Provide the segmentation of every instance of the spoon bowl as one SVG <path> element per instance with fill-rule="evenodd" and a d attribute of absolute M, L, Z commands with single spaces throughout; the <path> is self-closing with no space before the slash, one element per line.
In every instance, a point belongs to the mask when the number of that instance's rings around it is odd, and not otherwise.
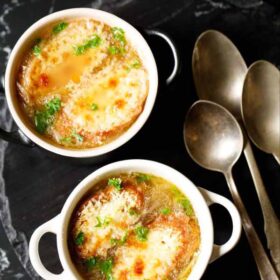
<path fill-rule="evenodd" d="M 194 80 L 198 96 L 202 99 L 213 101 L 223 106 L 231 112 L 243 128 L 241 107 L 244 81 L 247 73 L 247 67 L 240 53 L 233 43 L 224 35 L 218 31 L 210 30 L 201 34 L 197 40 L 194 47 L 192 64 Z M 264 229 L 267 240 L 267 247 L 269 248 L 272 259 L 278 274 L 280 278 L 280 224 L 272 206 L 266 190 L 252 150 L 251 145 L 245 130 L 243 130 L 244 144 L 244 154 L 248 164 L 262 210 L 264 222 Z M 277 125 L 277 120 L 269 120 L 272 122 L 266 123 L 266 126 Z M 275 102 L 274 106 L 279 106 L 279 102 Z M 261 262 L 257 262 L 258 266 L 262 266 Z M 273 151 L 276 159 L 278 154 Z M 265 276 L 263 279 L 273 279 Z M 261 275 L 263 269 L 259 268 Z M 266 265 L 271 266 L 268 261 Z M 279 112 L 277 117 L 279 122 Z M 273 105 L 269 104 L 267 108 Z M 256 103 L 254 99 L 252 103 Z M 271 112 L 267 114 L 275 114 Z M 265 113 L 262 110 L 261 114 Z M 273 147 L 279 147 L 278 145 Z M 276 84 L 275 80 L 273 83 Z"/>
<path fill-rule="evenodd" d="M 262 245 L 240 196 L 232 175 L 232 168 L 234 164 L 238 159 L 243 149 L 243 135 L 238 123 L 232 115 L 226 109 L 219 105 L 209 101 L 198 101 L 190 108 L 185 120 L 184 129 L 184 137 L 186 148 L 193 160 L 203 167 L 207 169 L 223 172 L 235 204 L 241 216 L 242 224 L 248 239 L 248 241 L 258 267 L 260 275 L 262 280 L 270 279 L 271 280 L 279 280 Z"/>
<path fill-rule="evenodd" d="M 241 119 L 241 114 L 240 103 L 244 79 L 247 72 L 247 67 L 240 53 L 233 43 L 223 34 L 214 30 L 208 30 L 200 35 L 197 40 L 194 47 L 192 61 L 193 75 L 197 93 L 200 99 L 209 100 L 220 104 L 229 110 L 237 119 Z"/>
<path fill-rule="evenodd" d="M 265 152 L 274 154 L 280 165 L 280 72 L 274 65 L 266 61 L 257 61 L 250 66 L 245 79 L 242 98 L 242 113 L 244 122 L 249 136 L 256 146 Z"/>
<path fill-rule="evenodd" d="M 241 154 L 243 147 L 243 135 L 238 123 L 232 115 L 225 109 L 219 105 L 209 101 L 198 101 L 192 105 L 186 117 L 184 128 L 184 138 L 187 149 L 193 160 L 205 168 L 212 170 L 223 172 L 230 170 Z"/>

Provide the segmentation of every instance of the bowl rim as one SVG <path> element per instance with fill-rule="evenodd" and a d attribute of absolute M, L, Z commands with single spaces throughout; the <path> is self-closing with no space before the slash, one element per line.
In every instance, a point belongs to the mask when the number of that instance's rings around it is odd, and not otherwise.
<path fill-rule="evenodd" d="M 46 16 L 32 24 L 19 38 L 12 51 L 9 58 L 5 73 L 5 93 L 8 106 L 14 120 L 22 132 L 37 145 L 44 149 L 56 154 L 67 157 L 78 158 L 87 158 L 99 156 L 111 152 L 124 144 L 134 137 L 146 122 L 153 108 L 156 99 L 158 87 L 158 73 L 156 63 L 152 52 L 147 42 L 137 29 L 136 29 L 129 23 L 113 14 L 101 10 L 89 8 L 73 8 L 59 11 Z M 66 18 L 86 18 L 88 17 L 101 21 L 102 21 L 112 26 L 114 24 L 122 27 L 125 31 L 128 37 L 133 37 L 134 39 L 132 43 L 136 50 L 141 50 L 145 55 L 146 61 L 143 61 L 145 65 L 150 67 L 147 69 L 148 73 L 149 87 L 147 97 L 142 111 L 137 118 L 127 130 L 118 137 L 110 142 L 99 147 L 84 149 L 69 149 L 57 146 L 43 140 L 43 137 L 39 137 L 32 129 L 27 127 L 17 112 L 14 104 L 16 101 L 16 92 L 12 93 L 15 80 L 13 73 L 14 73 L 15 64 L 18 58 L 18 52 L 31 38 L 37 30 L 53 22 Z M 135 39 L 136 42 L 137 43 L 133 44 Z"/>
<path fill-rule="evenodd" d="M 201 278 L 209 262 L 212 253 L 214 241 L 213 221 L 207 204 L 205 199 L 197 187 L 184 175 L 175 169 L 169 166 L 152 160 L 134 159 L 124 160 L 108 164 L 96 170 L 83 179 L 73 190 L 67 199 L 60 214 L 60 227 L 57 234 L 57 245 L 59 257 L 63 267 L 67 268 L 67 272 L 75 279 L 82 279 L 79 275 L 71 260 L 71 258 L 67 243 L 67 238 L 68 228 L 73 211 L 88 190 L 102 178 L 121 172 L 144 172 L 161 177 L 172 183 L 182 191 L 190 200 L 195 212 L 200 228 L 200 248 L 195 262 L 188 277 L 188 280 L 196 280 Z"/>

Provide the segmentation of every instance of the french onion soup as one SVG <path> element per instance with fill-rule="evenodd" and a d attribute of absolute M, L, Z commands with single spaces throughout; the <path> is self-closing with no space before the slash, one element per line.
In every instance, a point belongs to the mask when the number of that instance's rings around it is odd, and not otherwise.
<path fill-rule="evenodd" d="M 112 27 L 104 23 L 88 18 L 82 18 L 58 22 L 47 27 L 41 33 L 22 61 L 17 78 L 17 89 L 19 102 L 24 113 L 30 121 L 34 128 L 39 133 L 47 140 L 67 148 L 79 149 L 96 147 L 108 143 L 120 135 L 132 125 L 143 110 L 149 87 L 147 72 L 136 50 L 126 37 L 125 31 L 117 26 Z"/>
<path fill-rule="evenodd" d="M 91 188 L 90 192 L 84 197 L 76 208 L 72 215 L 68 233 L 68 243 L 72 260 L 82 279 L 99 280 L 142 280 L 146 279 L 153 280 L 165 280 L 186 279 L 191 271 L 199 252 L 200 240 L 200 230 L 196 216 L 189 200 L 176 186 L 161 178 L 151 175 L 139 173 L 123 173 L 103 179 Z"/>

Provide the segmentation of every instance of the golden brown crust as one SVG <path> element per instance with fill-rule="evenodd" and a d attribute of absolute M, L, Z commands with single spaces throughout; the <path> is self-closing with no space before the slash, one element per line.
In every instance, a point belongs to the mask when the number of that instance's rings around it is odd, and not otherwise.
<path fill-rule="evenodd" d="M 118 191 L 113 187 L 111 186 L 106 187 L 103 191 L 93 195 L 84 201 L 80 206 L 73 217 L 72 222 L 72 237 L 74 241 L 80 232 L 83 232 L 84 238 L 83 244 L 74 246 L 78 256 L 83 259 L 98 255 L 107 256 L 107 251 L 115 245 L 110 243 L 112 238 L 119 240 L 125 236 L 128 227 L 136 221 L 137 217 L 133 217 L 129 213 L 130 208 L 132 207 L 140 211 L 143 205 L 143 194 L 133 185 L 123 186 L 122 190 Z M 102 211 L 106 211 L 111 214 L 109 216 L 101 217 Z M 119 201 L 124 204 L 114 203 L 113 200 Z M 107 208 L 112 207 L 112 210 Z"/>
<path fill-rule="evenodd" d="M 190 218 L 183 213 L 175 213 L 177 214 L 163 215 L 159 214 L 155 221 L 148 225 L 149 231 L 147 242 L 139 241 L 135 235 L 130 235 L 126 243 L 125 247 L 119 249 L 116 253 L 114 272 L 114 276 L 118 279 L 126 280 L 131 279 L 142 279 L 147 277 L 151 280 L 162 279 L 169 277 L 176 280 L 180 272 L 181 267 L 189 263 L 199 248 L 200 240 L 200 234 L 198 225 L 193 218 Z M 167 258 L 163 254 L 165 253 L 161 249 L 165 250 L 165 242 L 169 237 L 173 239 L 173 245 L 177 247 L 174 251 L 171 250 L 167 252 Z M 152 249 L 154 244 L 151 242 L 158 242 L 157 248 Z M 153 256 L 147 256 L 147 252 L 152 252 Z"/>
<path fill-rule="evenodd" d="M 69 21 L 66 30 L 56 35 L 52 34 L 50 26 L 43 32 L 40 44 L 41 52 L 37 57 L 30 51 L 23 60 L 17 79 L 18 96 L 23 109 L 33 124 L 36 111 L 42 110 L 47 102 L 56 97 L 60 98 L 62 107 L 49 128 L 44 132 L 44 136 L 50 139 L 53 143 L 74 149 L 80 149 L 91 148 L 103 145 L 117 138 L 132 125 L 143 110 L 148 91 L 149 84 L 147 78 L 147 73 L 136 51 L 127 39 L 124 54 L 117 54 L 113 55 L 108 52 L 109 47 L 115 43 L 110 26 L 91 19 L 78 19 Z M 81 55 L 75 55 L 73 46 L 79 46 L 91 38 L 93 34 L 98 34 L 102 42 L 99 47 L 89 49 Z M 98 110 L 91 110 L 92 103 L 98 105 Z M 131 67 L 135 61 L 140 62 L 136 68 Z M 79 139 L 72 134 L 79 134 Z"/>

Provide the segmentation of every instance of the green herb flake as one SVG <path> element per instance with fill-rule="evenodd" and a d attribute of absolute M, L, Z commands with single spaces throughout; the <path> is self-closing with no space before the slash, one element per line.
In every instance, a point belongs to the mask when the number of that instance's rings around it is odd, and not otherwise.
<path fill-rule="evenodd" d="M 192 216 L 194 214 L 192 206 L 190 202 L 187 198 L 182 198 L 184 199 L 179 199 L 178 201 L 181 205 L 183 208 L 185 212 L 188 216 Z"/>
<path fill-rule="evenodd" d="M 108 49 L 109 54 L 115 55 L 121 53 L 121 52 L 120 48 L 117 47 L 113 45 L 111 45 Z"/>
<path fill-rule="evenodd" d="M 61 106 L 61 100 L 57 97 L 55 97 L 46 104 L 46 109 L 48 110 L 49 114 L 53 115 L 60 110 Z"/>
<path fill-rule="evenodd" d="M 126 233 L 121 239 L 111 238 L 110 243 L 114 246 L 120 245 L 118 246 L 124 245 L 127 240 L 128 233 Z"/>
<path fill-rule="evenodd" d="M 137 209 L 131 208 L 129 210 L 129 215 L 134 216 L 134 215 L 138 215 L 138 212 L 135 210 Z"/>
<path fill-rule="evenodd" d="M 73 131 L 71 135 L 73 137 L 79 142 L 81 143 L 82 141 L 83 143 L 84 137 L 75 131 Z"/>
<path fill-rule="evenodd" d="M 84 45 L 79 45 L 81 46 L 76 46 L 74 47 L 74 51 L 76 55 L 80 55 L 84 54 L 86 50 Z"/>
<path fill-rule="evenodd" d="M 127 231 L 123 237 L 122 237 L 120 241 L 120 245 L 126 244 L 124 243 L 127 241 L 128 233 Z"/>
<path fill-rule="evenodd" d="M 34 45 L 32 49 L 33 53 L 35 56 L 39 56 L 41 53 L 41 49 L 39 45 L 37 44 L 38 45 Z"/>
<path fill-rule="evenodd" d="M 113 264 L 113 259 L 111 258 L 106 260 L 101 260 L 98 262 L 98 266 L 102 274 L 105 276 L 106 280 L 113 280 L 112 272 Z"/>
<path fill-rule="evenodd" d="M 43 109 L 44 110 L 38 111 L 36 112 L 34 118 L 35 126 L 37 131 L 42 134 L 46 131 L 48 127 L 52 124 L 54 119 L 54 115 L 60 110 L 61 106 L 61 102 L 59 98 L 57 97 L 53 98 L 53 99 L 46 103 Z"/>
<path fill-rule="evenodd" d="M 138 174 L 136 177 L 137 182 L 140 183 L 146 182 L 150 180 L 151 178 L 151 176 L 146 174 Z"/>
<path fill-rule="evenodd" d="M 39 56 L 41 53 L 41 47 L 38 45 L 41 43 L 42 39 L 40 38 L 36 38 L 34 42 L 34 47 L 33 45 L 32 51 L 35 56 Z"/>
<path fill-rule="evenodd" d="M 55 26 L 54 26 L 52 30 L 53 34 L 57 34 L 64 30 L 68 25 L 68 23 L 64 22 L 62 22 L 60 23 Z"/>
<path fill-rule="evenodd" d="M 121 178 L 110 178 L 108 181 L 108 185 L 111 186 L 115 187 L 119 192 L 122 188 L 122 182 Z"/>
<path fill-rule="evenodd" d="M 91 104 L 91 110 L 95 111 L 98 110 L 98 105 L 96 103 L 92 103 L 94 104 Z"/>
<path fill-rule="evenodd" d="M 123 45 L 127 44 L 126 43 L 125 33 L 123 29 L 118 27 L 114 27 L 111 29 L 112 35 L 113 33 L 113 38 L 118 41 Z"/>
<path fill-rule="evenodd" d="M 109 225 L 111 220 L 111 218 L 107 217 L 106 217 L 103 219 L 98 216 L 96 218 L 97 222 L 98 223 L 94 226 L 98 228 L 103 227 L 105 227 Z"/>
<path fill-rule="evenodd" d="M 137 69 L 141 67 L 141 62 L 139 60 L 135 60 L 132 64 L 131 66 L 132 68 L 136 68 Z"/>
<path fill-rule="evenodd" d="M 160 209 L 162 210 L 160 211 L 163 215 L 167 215 L 171 213 L 171 209 L 169 208 L 162 208 L 164 209 Z"/>
<path fill-rule="evenodd" d="M 86 44 L 86 48 L 93 48 L 98 47 L 101 43 L 101 39 L 98 35 L 94 34 L 96 35 L 93 35 L 92 39 L 89 40 Z"/>
<path fill-rule="evenodd" d="M 102 227 L 102 222 L 100 217 L 96 217 L 97 223 L 95 226 L 96 227 Z"/>
<path fill-rule="evenodd" d="M 60 139 L 60 142 L 63 143 L 68 143 L 68 144 L 72 142 L 72 137 L 70 136 L 68 137 L 64 137 Z"/>
<path fill-rule="evenodd" d="M 35 113 L 34 120 L 35 126 L 37 131 L 42 134 L 46 131 L 51 121 L 49 115 L 44 111 L 39 111 Z"/>
<path fill-rule="evenodd" d="M 78 246 L 82 245 L 84 241 L 84 233 L 83 232 L 79 232 L 76 237 L 75 240 L 75 244 Z"/>
<path fill-rule="evenodd" d="M 88 271 L 91 271 L 97 264 L 97 259 L 94 257 L 90 257 L 92 258 L 88 258 L 85 262 L 85 266 L 86 265 Z"/>
<path fill-rule="evenodd" d="M 129 72 L 132 70 L 130 69 L 136 68 L 134 69 L 139 69 L 141 66 L 141 62 L 140 61 L 136 59 L 132 64 L 126 67 L 126 71 Z"/>
<path fill-rule="evenodd" d="M 135 228 L 135 233 L 138 239 L 138 240 L 142 241 L 142 242 L 147 240 L 147 236 L 149 231 L 149 229 L 143 226 L 139 226 Z"/>
<path fill-rule="evenodd" d="M 113 238 L 111 238 L 110 241 L 111 245 L 116 246 L 114 245 L 118 245 L 119 239 Z"/>
<path fill-rule="evenodd" d="M 76 55 L 81 55 L 85 53 L 88 49 L 97 47 L 101 44 L 102 40 L 101 39 L 98 35 L 94 34 L 91 39 L 90 39 L 86 42 L 84 44 L 80 45 L 74 47 L 74 51 Z"/>

